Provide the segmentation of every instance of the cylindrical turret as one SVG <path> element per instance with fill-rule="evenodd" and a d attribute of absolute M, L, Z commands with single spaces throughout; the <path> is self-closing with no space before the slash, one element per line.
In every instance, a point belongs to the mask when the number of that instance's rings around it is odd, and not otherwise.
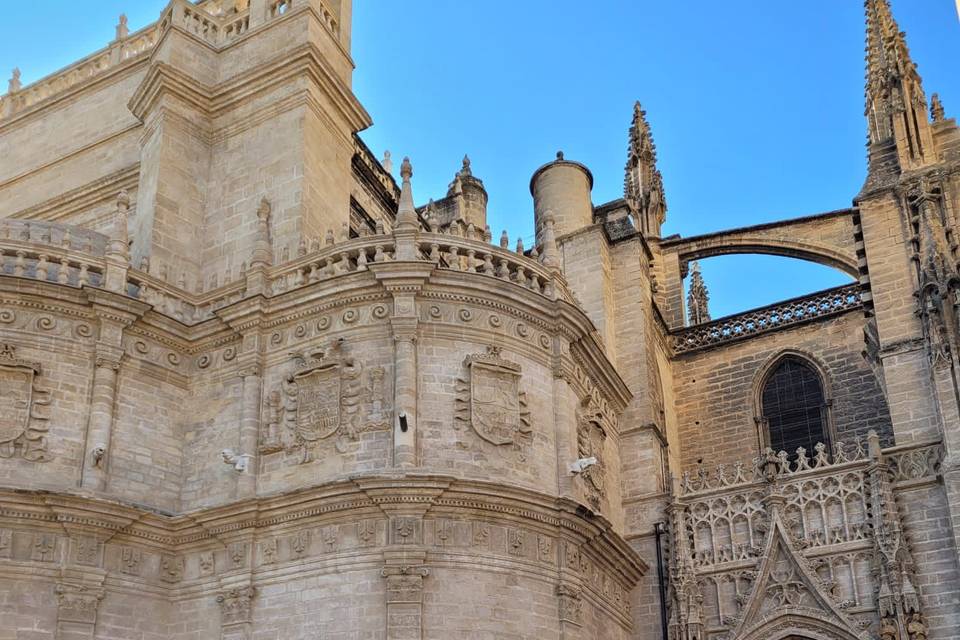
<path fill-rule="evenodd" d="M 557 236 L 562 236 L 591 225 L 593 221 L 593 208 L 591 200 L 593 177 L 590 171 L 582 164 L 564 159 L 562 152 L 557 152 L 557 159 L 540 167 L 533 175 L 530 182 L 530 190 L 534 200 L 535 225 L 538 245 L 542 242 L 544 215 L 548 210 L 553 212 L 555 224 L 554 229 Z"/>

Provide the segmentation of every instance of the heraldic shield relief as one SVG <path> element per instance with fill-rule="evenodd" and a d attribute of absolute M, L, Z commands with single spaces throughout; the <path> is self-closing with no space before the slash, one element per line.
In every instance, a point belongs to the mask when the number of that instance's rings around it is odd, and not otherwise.
<path fill-rule="evenodd" d="M 309 462 L 312 448 L 323 440 L 335 437 L 337 451 L 343 451 L 347 441 L 356 441 L 362 432 L 390 429 L 384 399 L 384 370 L 379 366 L 365 373 L 362 366 L 353 356 L 347 344 L 342 340 L 338 340 L 329 348 L 294 354 L 294 370 L 281 382 L 281 392 L 272 393 L 267 403 L 268 419 L 261 440 L 260 450 L 264 453 L 301 450 L 301 462 Z"/>
<path fill-rule="evenodd" d="M 457 380 L 457 397 L 456 424 L 469 423 L 479 437 L 496 446 L 513 445 L 523 459 L 532 434 L 529 412 L 527 408 L 526 394 L 520 391 L 521 365 L 501 359 L 499 347 L 490 346 L 485 353 L 468 356 L 464 363 L 468 371 L 467 378 Z"/>
<path fill-rule="evenodd" d="M 46 436 L 47 431 L 45 410 L 50 402 L 50 393 L 36 388 L 36 379 L 40 372 L 40 364 L 20 359 L 15 356 L 15 348 L 6 344 L 0 344 L 0 458 L 10 458 L 18 455 L 27 461 L 40 462 L 49 460 Z"/>

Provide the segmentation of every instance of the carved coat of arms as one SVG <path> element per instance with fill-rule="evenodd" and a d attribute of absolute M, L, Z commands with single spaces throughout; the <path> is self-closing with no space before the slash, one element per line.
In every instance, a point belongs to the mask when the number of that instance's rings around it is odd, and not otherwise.
<path fill-rule="evenodd" d="M 582 471 L 581 476 L 585 482 L 589 500 L 594 509 L 598 509 L 605 494 L 605 468 L 603 451 L 606 434 L 603 415 L 587 397 L 580 405 L 577 410 L 577 435 L 578 457 L 583 458 L 595 457 L 598 463 Z"/>
<path fill-rule="evenodd" d="M 496 446 L 513 445 L 519 452 L 522 460 L 525 456 L 525 450 L 532 437 L 532 432 L 526 394 L 520 390 L 521 366 L 500 357 L 500 348 L 491 346 L 484 354 L 469 355 L 464 362 L 468 376 L 457 380 L 456 425 L 469 424 L 480 438 Z"/>
<path fill-rule="evenodd" d="M 52 459 L 47 450 L 47 409 L 50 402 L 50 392 L 37 388 L 37 378 L 41 371 L 39 363 L 27 361 L 16 357 L 14 347 L 0 343 L 0 458 L 8 458 L 18 455 L 27 461 L 40 462 Z"/>
<path fill-rule="evenodd" d="M 354 357 L 345 342 L 339 340 L 329 349 L 316 349 L 303 353 L 294 353 L 294 370 L 281 382 L 281 391 L 272 393 L 268 399 L 268 417 L 261 441 L 261 451 L 267 453 L 275 451 L 300 449 L 303 455 L 302 462 L 309 462 L 311 449 L 323 440 L 336 437 L 337 449 L 341 450 L 347 440 L 357 440 L 361 432 L 390 428 L 383 407 L 383 369 L 378 367 L 372 370 L 365 376 L 361 363 Z"/>

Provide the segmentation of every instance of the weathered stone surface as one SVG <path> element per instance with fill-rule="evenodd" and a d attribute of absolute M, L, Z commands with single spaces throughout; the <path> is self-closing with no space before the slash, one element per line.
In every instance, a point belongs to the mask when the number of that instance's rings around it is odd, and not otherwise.
<path fill-rule="evenodd" d="M 885 1 L 867 0 L 870 176 L 853 209 L 689 238 L 659 238 L 668 211 L 650 125 L 639 103 L 633 108 L 623 198 L 594 207 L 590 171 L 560 154 L 533 174 L 535 247 L 512 249 L 506 231 L 495 246 L 486 223 L 487 195 L 468 158 L 433 204 L 415 206 L 412 163 L 404 157 L 397 183 L 355 134 L 371 121 L 350 90 L 350 2 L 317 0 L 172 0 L 155 24 L 130 34 L 123 17 L 110 46 L 33 85 L 22 86 L 16 73 L 0 103 L 0 507 L 0 638 L 206 639 L 211 638 L 661 638 L 662 623 L 676 640 L 815 638 L 909 640 L 956 638 L 960 623 L 960 416 L 956 381 L 960 351 L 956 246 L 960 133 L 937 100 L 930 122 L 920 81 Z M 819 261 L 855 275 L 857 284 L 710 322 L 705 285 L 698 277 L 685 313 L 683 280 L 691 260 L 735 252 L 773 253 Z M 773 452 L 759 397 L 767 376 L 785 357 L 803 360 L 823 383 L 828 443 L 795 452 Z M 913 129 L 890 115 L 900 108 L 918 113 Z"/>

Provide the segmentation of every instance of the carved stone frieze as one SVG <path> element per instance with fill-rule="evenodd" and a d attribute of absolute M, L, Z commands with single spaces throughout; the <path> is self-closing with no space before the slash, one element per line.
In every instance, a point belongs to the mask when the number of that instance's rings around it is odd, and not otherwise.
<path fill-rule="evenodd" d="M 489 346 L 485 354 L 473 354 L 465 359 L 466 376 L 457 380 L 456 388 L 457 394 L 456 400 L 455 427 L 469 425 L 480 438 L 495 446 L 508 446 L 515 450 L 521 460 L 525 460 L 532 440 L 532 428 L 526 393 L 520 390 L 521 366 L 502 358 L 499 347 Z"/>
<path fill-rule="evenodd" d="M 295 354 L 293 371 L 282 382 L 281 389 L 270 394 L 267 401 L 267 414 L 260 440 L 260 451 L 266 453 L 283 450 L 290 452 L 300 450 L 300 462 L 310 462 L 313 450 L 323 441 L 333 438 L 337 451 L 343 451 L 348 442 L 357 440 L 361 433 L 389 429 L 390 421 L 386 407 L 384 384 L 385 372 L 380 366 L 367 371 L 342 339 L 338 340 L 328 349 L 317 349 Z"/>
<path fill-rule="evenodd" d="M 53 459 L 48 450 L 48 411 L 51 399 L 50 391 L 38 387 L 38 379 L 41 374 L 41 364 L 16 357 L 14 346 L 0 343 L 0 458 L 20 457 L 30 462 L 45 462 Z"/>
<path fill-rule="evenodd" d="M 558 597 L 559 615 L 560 621 L 578 626 L 582 625 L 582 592 L 580 588 L 572 585 L 562 583 L 557 586 L 556 592 Z"/>

